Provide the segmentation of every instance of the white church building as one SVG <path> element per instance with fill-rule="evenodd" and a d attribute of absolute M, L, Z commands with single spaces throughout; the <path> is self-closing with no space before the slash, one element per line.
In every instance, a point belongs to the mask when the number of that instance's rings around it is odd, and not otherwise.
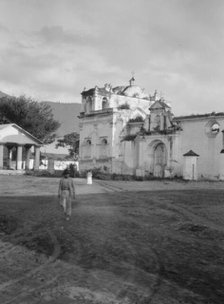
<path fill-rule="evenodd" d="M 223 147 L 224 113 L 215 113 L 175 117 L 166 101 L 157 97 L 157 93 L 150 95 L 138 86 L 134 85 L 133 77 L 128 86 L 113 87 L 107 83 L 103 88 L 96 87 L 82 92 L 82 111 L 80 115 L 80 172 L 97 168 L 107 173 L 127 174 L 141 176 L 170 177 L 181 177 L 192 180 L 203 179 L 224 179 L 224 152 Z"/>

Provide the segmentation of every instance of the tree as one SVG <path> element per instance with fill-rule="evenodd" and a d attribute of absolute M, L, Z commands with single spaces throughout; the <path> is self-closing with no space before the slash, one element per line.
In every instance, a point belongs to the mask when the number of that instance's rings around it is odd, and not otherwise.
<path fill-rule="evenodd" d="M 50 106 L 44 103 L 40 103 L 30 98 L 24 96 L 16 97 L 11 97 L 7 96 L 0 99 L 0 123 L 15 123 L 21 127 L 46 144 L 54 141 L 56 135 L 55 132 L 61 124 L 55 120 Z"/>
<path fill-rule="evenodd" d="M 71 132 L 73 133 L 66 134 L 62 139 L 58 139 L 57 142 L 59 142 L 55 145 L 58 147 L 60 146 L 63 147 L 68 147 L 69 153 L 71 157 L 77 160 L 78 159 L 79 149 L 79 134 L 76 132 Z"/>

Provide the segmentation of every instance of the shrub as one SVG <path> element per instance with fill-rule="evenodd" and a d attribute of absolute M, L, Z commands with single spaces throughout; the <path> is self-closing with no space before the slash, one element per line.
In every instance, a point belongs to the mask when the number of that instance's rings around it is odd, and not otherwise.
<path fill-rule="evenodd" d="M 111 180 L 112 178 L 111 174 L 101 173 L 102 172 L 98 173 L 95 177 L 96 179 L 103 180 Z"/>
<path fill-rule="evenodd" d="M 120 110 L 125 109 L 130 109 L 130 108 L 129 104 L 125 103 L 126 104 L 122 104 L 118 106 L 119 111 Z"/>
<path fill-rule="evenodd" d="M 142 116 L 136 116 L 136 117 L 129 120 L 130 123 L 135 122 L 143 122 L 144 120 Z"/>
<path fill-rule="evenodd" d="M 101 172 L 102 174 L 102 169 L 100 167 L 96 168 L 98 167 L 94 168 L 90 171 L 92 172 L 92 177 L 97 178 L 97 177 Z"/>
<path fill-rule="evenodd" d="M 79 177 L 79 171 L 77 169 L 76 165 L 72 164 L 69 165 L 70 176 L 74 178 L 75 177 Z"/>
<path fill-rule="evenodd" d="M 47 170 L 27 170 L 25 174 L 26 175 L 40 177 L 61 177 L 62 175 L 63 170 L 56 170 L 52 172 L 51 172 Z"/>
<path fill-rule="evenodd" d="M 124 141 L 134 141 L 135 137 L 136 139 L 137 134 L 131 134 L 124 136 L 125 137 L 121 140 Z"/>
<path fill-rule="evenodd" d="M 129 181 L 134 180 L 134 176 L 132 175 L 124 174 L 126 175 L 113 173 L 111 176 L 111 179 L 114 180 L 118 180 Z"/>

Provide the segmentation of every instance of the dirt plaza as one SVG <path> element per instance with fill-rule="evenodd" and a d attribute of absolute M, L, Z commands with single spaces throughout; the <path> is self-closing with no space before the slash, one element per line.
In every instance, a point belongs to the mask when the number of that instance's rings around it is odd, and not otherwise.
<path fill-rule="evenodd" d="M 24 176 L 0 176 L 0 299 L 2 304 L 10 303 L 27 304 L 67 303 L 100 304 L 146 304 L 150 303 L 159 304 L 200 304 L 220 304 L 224 302 L 224 182 L 189 182 L 164 180 L 139 182 L 131 181 L 100 181 L 94 180 L 92 185 L 87 185 L 85 179 L 75 179 L 77 197 L 73 204 L 72 220 L 66 223 L 59 207 L 57 196 L 58 178 L 51 178 Z"/>

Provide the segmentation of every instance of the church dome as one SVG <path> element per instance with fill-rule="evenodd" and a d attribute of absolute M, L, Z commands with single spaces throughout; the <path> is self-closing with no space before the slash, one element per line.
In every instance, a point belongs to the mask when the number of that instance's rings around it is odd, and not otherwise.
<path fill-rule="evenodd" d="M 141 99 L 145 98 L 149 98 L 149 95 L 146 93 L 145 93 L 144 89 L 143 89 L 136 85 L 131 85 L 127 87 L 126 87 L 123 92 L 123 96 L 124 95 L 128 97 L 130 97 L 143 98 Z"/>
<path fill-rule="evenodd" d="M 113 93 L 118 94 L 118 95 L 122 94 L 122 93 L 126 87 L 124 86 L 118 86 L 114 88 L 113 89 Z"/>

